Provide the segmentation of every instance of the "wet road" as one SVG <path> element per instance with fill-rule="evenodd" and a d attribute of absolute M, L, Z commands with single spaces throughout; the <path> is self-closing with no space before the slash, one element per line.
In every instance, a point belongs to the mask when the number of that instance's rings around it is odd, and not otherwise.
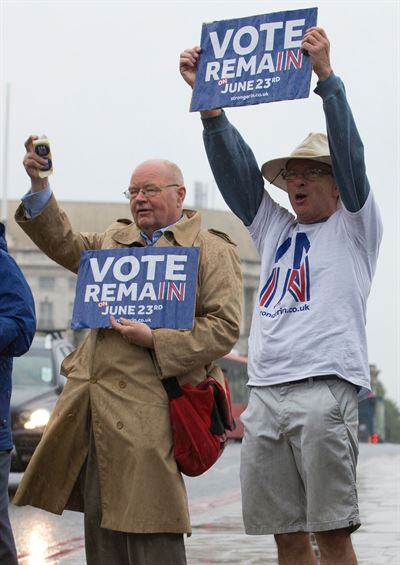
<path fill-rule="evenodd" d="M 193 535 L 186 540 L 188 565 L 211 564 L 272 565 L 277 563 L 275 546 L 271 536 L 246 536 L 242 528 L 239 477 L 239 444 L 230 444 L 220 461 L 204 476 L 186 480 L 189 497 L 193 530 Z M 360 565 L 397 565 L 400 561 L 400 447 L 388 444 L 375 445 L 361 444 L 358 472 L 359 501 L 363 525 L 352 537 Z M 60 517 L 28 507 L 18 508 L 10 505 L 10 514 L 18 549 L 20 565 L 85 565 L 83 542 L 83 521 L 80 513 L 66 512 Z M 12 474 L 11 483 L 17 483 L 20 476 Z"/>

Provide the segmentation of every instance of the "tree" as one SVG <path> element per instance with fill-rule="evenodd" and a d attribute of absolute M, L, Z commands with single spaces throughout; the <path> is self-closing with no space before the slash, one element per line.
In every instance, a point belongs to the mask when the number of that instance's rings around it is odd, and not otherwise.
<path fill-rule="evenodd" d="M 396 403 L 392 400 L 386 397 L 386 390 L 382 382 L 376 378 L 374 389 L 375 395 L 384 398 L 385 424 L 385 441 L 393 443 L 400 443 L 400 410 Z M 372 366 L 377 378 L 379 371 L 373 366 Z"/>
<path fill-rule="evenodd" d="M 384 400 L 385 404 L 385 411 L 386 433 L 386 441 L 393 443 L 400 443 L 400 411 L 398 407 L 395 402 L 389 399 L 385 398 Z"/>

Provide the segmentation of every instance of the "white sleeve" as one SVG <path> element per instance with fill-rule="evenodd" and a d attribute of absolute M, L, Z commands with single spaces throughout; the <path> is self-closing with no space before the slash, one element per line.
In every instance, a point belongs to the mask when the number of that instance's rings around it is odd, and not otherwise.
<path fill-rule="evenodd" d="M 377 254 L 382 237 L 383 229 L 380 213 L 372 191 L 370 191 L 366 201 L 361 209 L 355 212 L 351 212 L 342 207 L 342 213 L 343 221 L 348 235 L 358 250 L 368 254 Z"/>
<path fill-rule="evenodd" d="M 273 241 L 278 241 L 280 235 L 287 224 L 292 224 L 295 220 L 294 216 L 287 210 L 274 201 L 270 196 L 267 191 L 264 191 L 264 195 L 253 222 L 248 226 L 248 230 L 261 257 L 265 243 L 272 238 Z"/>

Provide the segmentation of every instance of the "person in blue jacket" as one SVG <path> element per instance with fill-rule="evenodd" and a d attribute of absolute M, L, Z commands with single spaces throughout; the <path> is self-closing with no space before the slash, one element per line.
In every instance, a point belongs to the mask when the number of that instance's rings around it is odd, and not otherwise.
<path fill-rule="evenodd" d="M 299 47 L 308 53 L 318 81 L 314 92 L 321 98 L 328 133 L 311 133 L 288 155 L 267 161 L 260 169 L 252 151 L 221 108 L 201 112 L 205 149 L 217 185 L 226 202 L 247 228 L 260 255 L 260 283 L 249 336 L 248 367 L 250 394 L 248 406 L 241 418 L 244 428 L 241 458 L 242 507 L 245 532 L 251 535 L 275 535 L 279 565 L 317 565 L 309 534 L 314 534 L 324 564 L 357 565 L 350 535 L 360 526 L 356 481 L 358 449 L 358 402 L 370 389 L 366 331 L 366 303 L 376 266 L 382 233 L 380 214 L 366 174 L 363 145 L 348 103 L 343 81 L 333 72 L 330 61 L 330 42 L 322 27 L 307 29 Z M 201 50 L 193 47 L 181 53 L 180 72 L 187 83 L 193 87 Z M 269 188 L 264 188 L 264 178 L 287 193 L 294 214 L 274 201 Z M 263 125 L 269 140 L 275 135 L 265 118 Z"/>
<path fill-rule="evenodd" d="M 11 431 L 10 404 L 12 385 L 12 367 L 13 357 L 20 356 L 27 352 L 33 339 L 36 328 L 36 323 L 34 301 L 31 291 L 20 269 L 8 252 L 5 236 L 5 226 L 0 222 L 0 561 L 1 565 L 18 565 L 15 545 L 8 513 L 8 481 L 13 443 Z"/>

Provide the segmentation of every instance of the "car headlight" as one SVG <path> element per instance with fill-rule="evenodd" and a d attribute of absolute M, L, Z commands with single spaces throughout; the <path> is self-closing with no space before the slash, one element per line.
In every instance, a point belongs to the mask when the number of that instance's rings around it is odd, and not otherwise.
<path fill-rule="evenodd" d="M 29 418 L 24 424 L 24 429 L 31 430 L 39 428 L 44 428 L 47 424 L 49 420 L 50 416 L 50 412 L 45 409 L 37 409 L 30 414 Z"/>

